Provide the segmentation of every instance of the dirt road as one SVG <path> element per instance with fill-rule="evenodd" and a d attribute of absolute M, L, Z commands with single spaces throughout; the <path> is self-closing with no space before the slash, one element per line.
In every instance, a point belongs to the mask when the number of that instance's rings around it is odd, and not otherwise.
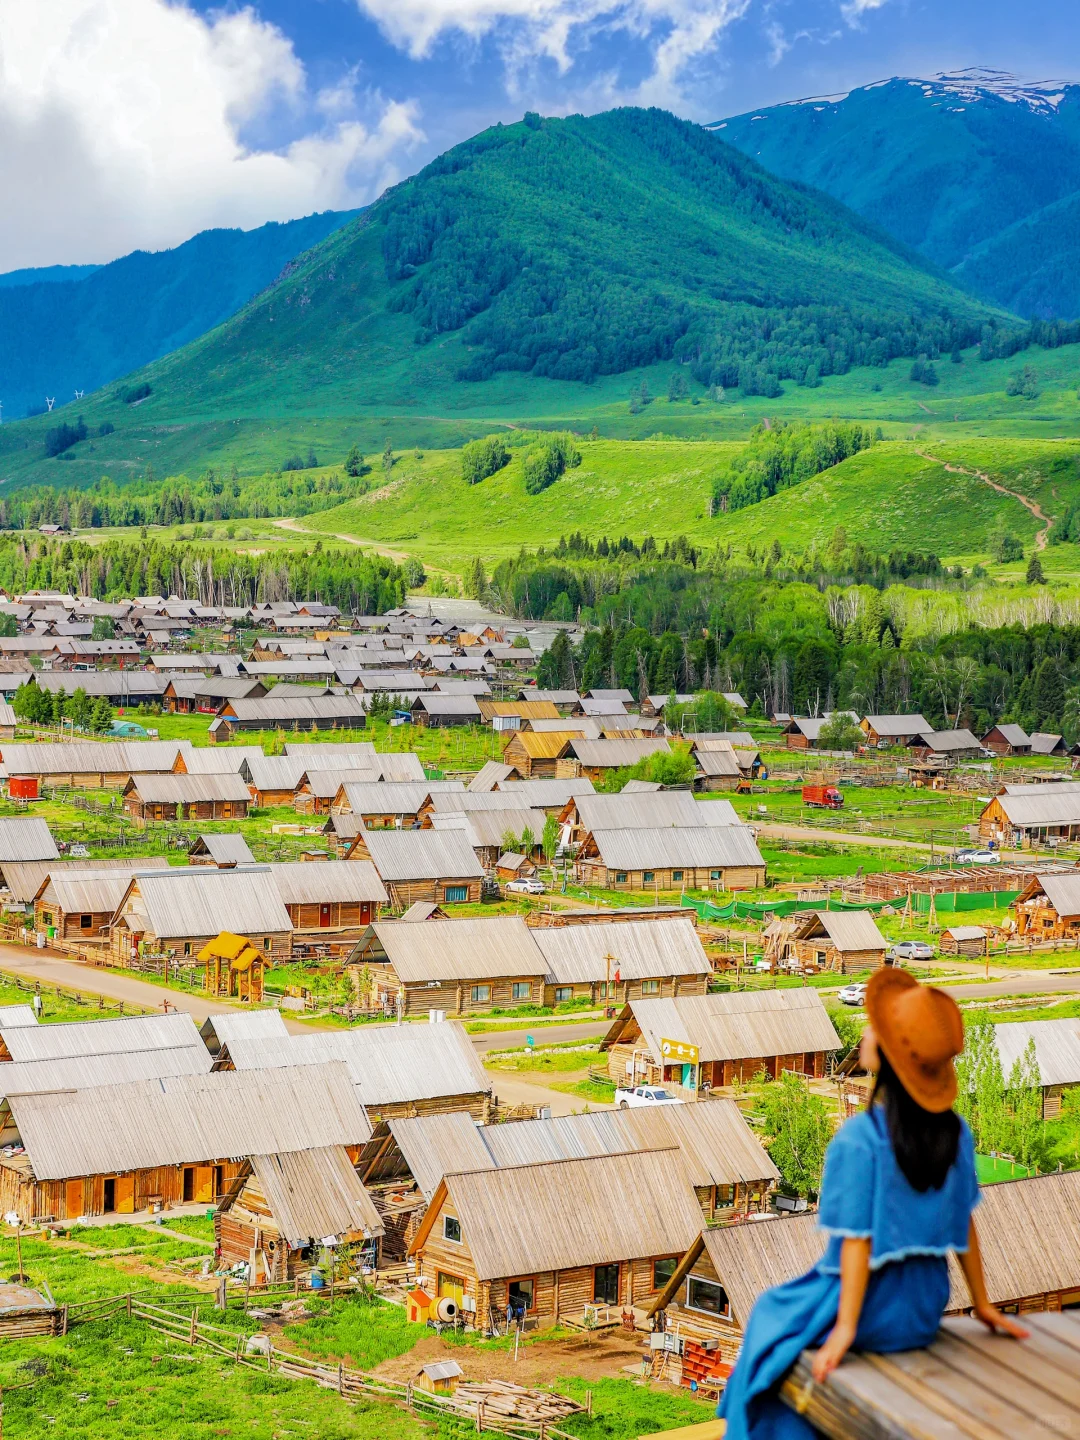
<path fill-rule="evenodd" d="M 811 827 L 778 823 L 752 821 L 753 828 L 762 835 L 778 838 L 811 840 L 885 848 L 891 848 L 940 853 L 944 856 L 950 848 L 937 845 L 932 847 L 929 843 L 905 840 L 834 830 L 824 830 Z"/>
<path fill-rule="evenodd" d="M 977 478 L 999 493 L 1015 499 L 1022 505 L 1043 525 L 1043 529 L 1035 536 L 1034 546 L 1035 551 L 1044 550 L 1053 518 L 1047 516 L 1036 502 L 1016 491 L 1011 490 L 990 478 L 987 474 L 976 469 L 945 462 L 926 452 L 918 451 L 921 456 L 935 463 L 942 464 L 947 472 L 964 474 Z"/>

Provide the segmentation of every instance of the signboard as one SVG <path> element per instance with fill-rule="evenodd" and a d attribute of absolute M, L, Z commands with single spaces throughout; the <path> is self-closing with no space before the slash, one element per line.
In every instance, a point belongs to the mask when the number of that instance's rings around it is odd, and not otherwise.
<path fill-rule="evenodd" d="M 661 1052 L 665 1062 L 695 1065 L 699 1064 L 699 1050 L 697 1046 L 688 1042 L 668 1039 L 661 1037 L 660 1044 Z"/>

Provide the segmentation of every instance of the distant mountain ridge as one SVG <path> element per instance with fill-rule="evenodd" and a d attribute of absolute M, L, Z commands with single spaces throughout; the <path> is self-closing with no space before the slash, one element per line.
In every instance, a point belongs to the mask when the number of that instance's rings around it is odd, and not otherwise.
<path fill-rule="evenodd" d="M 823 189 L 945 269 L 974 294 L 1031 318 L 1080 317 L 1080 235 L 1071 217 L 1080 211 L 1080 83 L 1065 81 L 1024 82 L 1005 72 L 977 68 L 925 78 L 893 77 L 834 96 L 812 97 L 730 117 L 707 127 L 778 175 Z"/>
<path fill-rule="evenodd" d="M 192 340 L 229 317 L 274 280 L 289 263 L 360 213 L 329 211 L 288 222 L 268 224 L 251 231 L 218 229 L 201 232 L 174 249 L 157 252 L 137 251 L 101 267 L 49 267 L 40 272 L 25 269 L 0 276 L 0 395 L 6 419 L 45 408 L 46 395 L 66 403 L 77 389 L 88 393 Z M 77 272 L 71 277 L 55 273 L 67 269 Z"/>

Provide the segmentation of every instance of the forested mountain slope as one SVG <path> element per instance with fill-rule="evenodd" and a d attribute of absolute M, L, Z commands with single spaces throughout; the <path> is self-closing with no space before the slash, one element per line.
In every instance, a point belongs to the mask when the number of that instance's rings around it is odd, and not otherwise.
<path fill-rule="evenodd" d="M 1000 72 L 973 70 L 926 80 L 898 78 L 854 90 L 847 95 L 807 99 L 729 118 L 710 128 L 778 175 L 820 187 L 948 270 L 982 297 L 1029 316 L 1074 318 L 1080 314 L 1080 295 L 1074 278 L 1080 261 L 1080 240 L 1072 217 L 1080 198 L 1080 85 L 1051 82 L 1027 86 Z M 1013 228 L 1026 221 L 1019 243 Z"/>
<path fill-rule="evenodd" d="M 290 261 L 348 221 L 355 212 L 328 212 L 281 224 L 271 223 L 251 231 L 217 229 L 202 232 L 175 249 L 157 252 L 136 251 L 102 267 L 50 267 L 46 271 L 22 270 L 0 278 L 0 390 L 7 419 L 44 407 L 47 394 L 65 404 L 76 389 L 88 392 L 184 344 L 224 320 L 275 279 Z"/>

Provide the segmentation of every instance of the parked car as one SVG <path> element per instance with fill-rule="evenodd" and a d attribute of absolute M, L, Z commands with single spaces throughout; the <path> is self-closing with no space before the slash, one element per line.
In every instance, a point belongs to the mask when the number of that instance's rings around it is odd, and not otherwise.
<path fill-rule="evenodd" d="M 852 982 L 842 987 L 838 993 L 838 998 L 844 1005 L 860 1006 L 864 1003 L 867 990 L 866 982 Z"/>
<path fill-rule="evenodd" d="M 680 1099 L 671 1095 L 661 1087 L 653 1086 L 638 1086 L 630 1089 L 620 1087 L 615 1092 L 615 1102 L 618 1108 L 623 1109 L 683 1103 Z"/>
<path fill-rule="evenodd" d="M 933 958 L 934 952 L 933 946 L 927 942 L 914 940 L 898 942 L 887 953 L 886 958 L 894 962 L 909 960 L 929 960 Z"/>
<path fill-rule="evenodd" d="M 954 863 L 984 865 L 997 865 L 1001 863 L 1001 856 L 998 851 L 987 849 L 968 849 L 957 852 L 954 856 Z"/>
<path fill-rule="evenodd" d="M 540 880 L 531 877 L 508 881 L 505 887 L 506 891 L 516 894 L 539 895 L 546 893 L 546 887 Z"/>

